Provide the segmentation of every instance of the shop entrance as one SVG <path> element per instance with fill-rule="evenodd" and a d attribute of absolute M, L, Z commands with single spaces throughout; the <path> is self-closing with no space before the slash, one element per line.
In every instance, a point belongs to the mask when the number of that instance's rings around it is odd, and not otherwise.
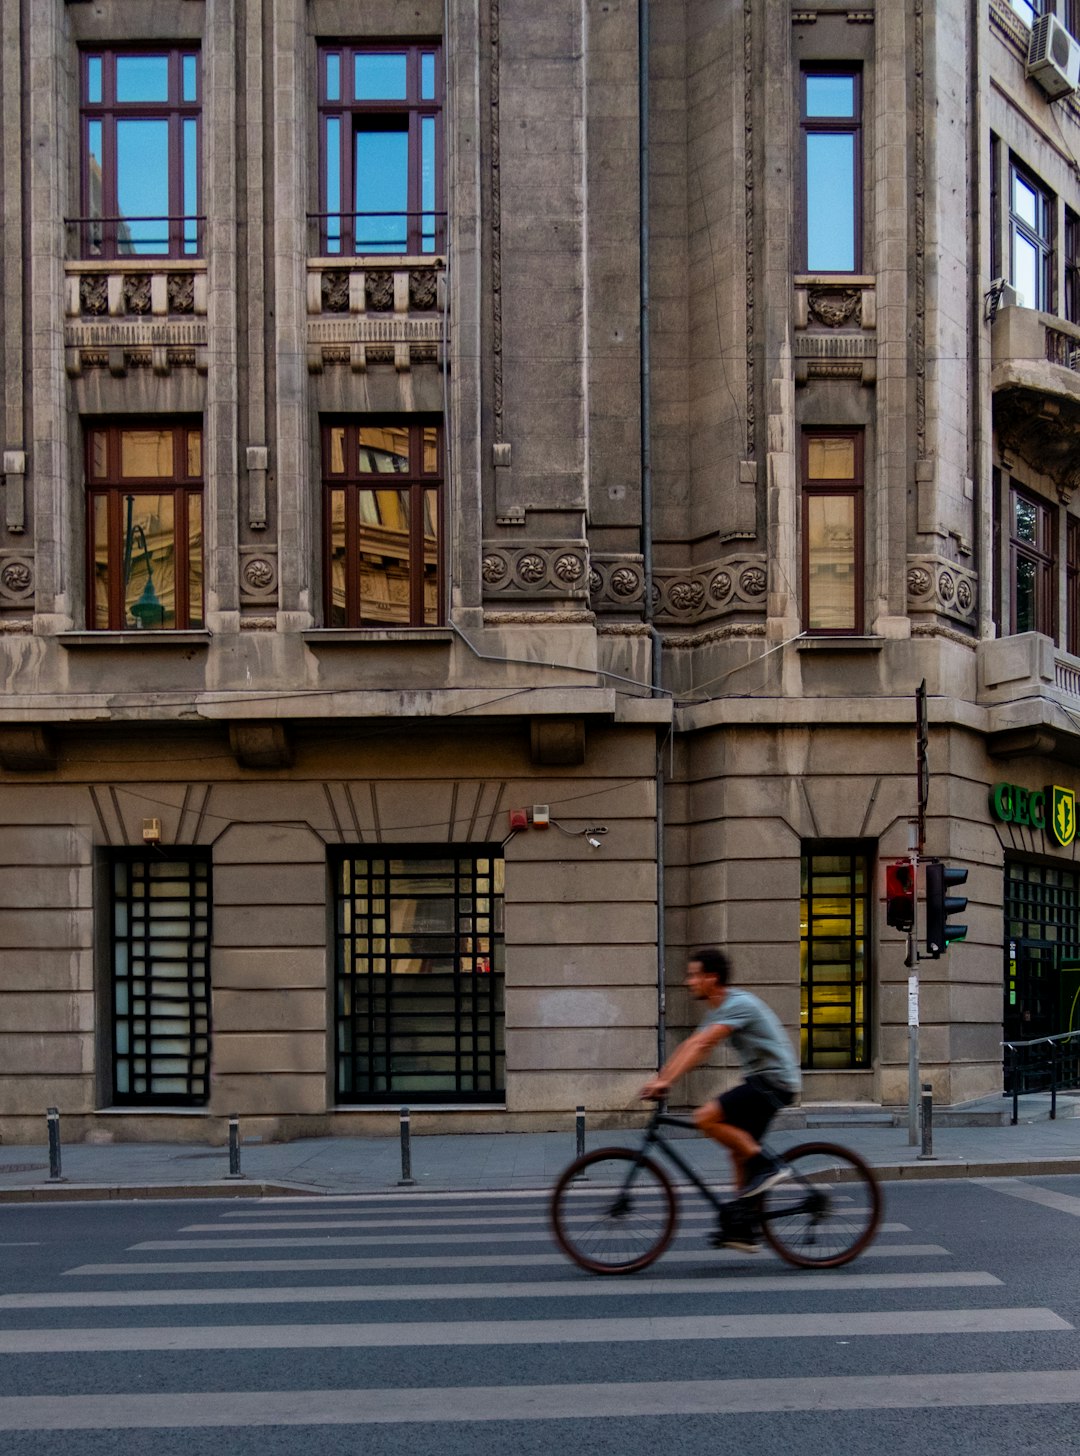
<path fill-rule="evenodd" d="M 1006 862 L 1004 903 L 1005 953 L 1003 1023 L 1003 1039 L 1007 1041 L 1029 1040 L 1080 1028 L 1080 875 L 1074 870 L 1016 860 Z"/>

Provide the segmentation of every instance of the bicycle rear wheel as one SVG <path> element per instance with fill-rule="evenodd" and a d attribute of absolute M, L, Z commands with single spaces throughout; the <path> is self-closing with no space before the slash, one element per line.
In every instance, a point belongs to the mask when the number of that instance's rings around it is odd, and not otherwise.
<path fill-rule="evenodd" d="M 765 1237 L 777 1253 L 788 1262 L 799 1267 L 836 1267 L 855 1259 L 873 1239 L 881 1218 L 882 1196 L 873 1172 L 860 1156 L 834 1143 L 809 1143 L 790 1148 L 781 1158 L 789 1165 L 794 1176 L 766 1191 L 760 1201 L 760 1217 Z"/>
<path fill-rule="evenodd" d="M 594 1151 L 570 1163 L 553 1190 L 550 1212 L 555 1239 L 568 1257 L 586 1271 L 601 1274 L 633 1273 L 653 1263 L 670 1243 L 676 1224 L 676 1200 L 672 1185 L 664 1170 L 642 1153 L 614 1147 Z M 588 1181 L 577 1182 L 584 1173 Z"/>

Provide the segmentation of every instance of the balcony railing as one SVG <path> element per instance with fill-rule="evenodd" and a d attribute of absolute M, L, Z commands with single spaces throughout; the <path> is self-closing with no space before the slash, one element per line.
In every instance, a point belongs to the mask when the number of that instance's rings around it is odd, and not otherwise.
<path fill-rule="evenodd" d="M 308 262 L 307 312 L 308 316 L 308 364 L 310 372 L 320 372 L 325 365 L 345 363 L 359 372 L 370 364 L 391 363 L 401 372 L 417 363 L 441 362 L 446 339 L 446 260 L 441 257 L 418 256 L 393 258 L 368 255 L 360 257 L 311 257 Z"/>
<path fill-rule="evenodd" d="M 446 252 L 446 212 L 431 210 L 389 212 L 328 212 L 308 214 L 310 254 L 330 257 L 381 256 L 391 257 L 412 256 L 437 256 Z"/>
<path fill-rule="evenodd" d="M 1051 1096 L 1050 1119 L 1056 1119 L 1057 1092 L 1080 1089 L 1080 1031 L 1027 1040 L 1004 1042 L 1005 1064 L 1005 1078 L 1004 1095 L 1012 1098 L 1012 1124 L 1018 1123 L 1018 1096 L 1028 1093 L 1049 1091 Z"/>
<path fill-rule="evenodd" d="M 204 254 L 205 215 L 184 214 L 180 215 L 124 216 L 112 217 L 100 216 L 65 219 L 67 258 L 71 260 L 112 260 L 199 259 Z"/>

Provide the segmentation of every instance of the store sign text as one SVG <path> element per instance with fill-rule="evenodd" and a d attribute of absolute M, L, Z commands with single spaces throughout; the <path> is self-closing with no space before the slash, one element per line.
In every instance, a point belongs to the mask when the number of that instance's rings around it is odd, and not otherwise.
<path fill-rule="evenodd" d="M 1066 847 L 1074 841 L 1076 830 L 1076 807 L 1074 791 L 1060 786 L 1049 786 L 1042 790 L 1030 790 L 1018 785 L 1001 783 L 994 786 L 990 795 L 990 806 L 993 816 L 1001 822 L 1045 831 L 1059 846 Z"/>

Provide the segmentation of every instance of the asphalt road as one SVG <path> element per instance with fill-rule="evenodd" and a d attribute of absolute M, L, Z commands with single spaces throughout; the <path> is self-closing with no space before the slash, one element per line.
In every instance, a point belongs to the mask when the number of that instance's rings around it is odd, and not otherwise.
<path fill-rule="evenodd" d="M 550 1244 L 541 1197 L 525 1193 L 222 1202 L 72 1204 L 0 1207 L 0 1451 L 5 1456 L 211 1456 L 211 1452 L 287 1456 L 571 1453 L 827 1453 L 1068 1453 L 1080 1448 L 1080 1177 L 888 1184 L 884 1228 L 869 1254 L 844 1270 L 802 1274 L 765 1253 L 756 1257 L 707 1249 L 705 1221 L 691 1202 L 674 1247 L 643 1276 L 597 1280 L 568 1265 Z"/>

